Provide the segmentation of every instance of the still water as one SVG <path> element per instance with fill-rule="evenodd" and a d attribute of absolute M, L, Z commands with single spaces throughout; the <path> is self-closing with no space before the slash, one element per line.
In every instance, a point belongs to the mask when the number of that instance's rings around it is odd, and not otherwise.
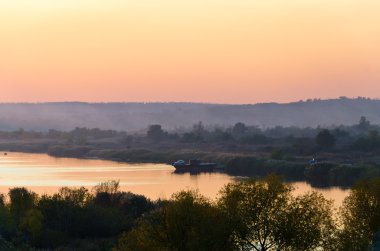
<path fill-rule="evenodd" d="M 42 154 L 16 153 L 11 152 L 6 155 L 0 152 L 0 193 L 7 193 L 9 188 L 24 186 L 40 194 L 50 194 L 57 191 L 61 186 L 71 186 L 75 187 L 84 186 L 90 188 L 103 181 L 112 180 L 119 180 L 122 190 L 144 195 L 152 199 L 163 198 L 170 198 L 170 195 L 182 189 L 197 189 L 204 195 L 214 199 L 218 194 L 218 191 L 226 184 L 235 180 L 237 178 L 221 173 L 207 173 L 198 175 L 182 174 L 175 174 L 173 166 L 162 164 L 132 164 L 101 160 L 64 158 L 57 158 Z M 340 205 L 344 197 L 348 195 L 349 191 L 338 188 L 320 189 L 313 188 L 305 182 L 295 182 L 291 184 L 295 187 L 294 194 L 302 194 L 313 190 L 321 192 L 328 199 L 334 199 L 336 205 Z"/>

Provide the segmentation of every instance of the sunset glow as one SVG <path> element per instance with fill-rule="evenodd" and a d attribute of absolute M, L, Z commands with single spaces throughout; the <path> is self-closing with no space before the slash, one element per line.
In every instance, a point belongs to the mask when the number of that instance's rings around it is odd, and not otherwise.
<path fill-rule="evenodd" d="M 130 102 L 177 101 L 228 103 L 284 102 L 315 97 L 326 98 L 345 96 L 380 97 L 380 2 L 369 0 L 267 0 L 263 1 L 241 0 L 193 0 L 189 1 L 167 0 L 124 1 L 120 0 L 0 0 L 0 102 L 19 102 L 66 101 L 71 100 L 97 102 L 120 101 Z"/>

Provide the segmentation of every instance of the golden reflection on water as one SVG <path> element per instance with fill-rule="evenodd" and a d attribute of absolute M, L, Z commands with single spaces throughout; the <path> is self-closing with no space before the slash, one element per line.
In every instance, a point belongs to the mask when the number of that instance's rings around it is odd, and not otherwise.
<path fill-rule="evenodd" d="M 291 183 L 295 189 L 293 193 L 295 195 L 301 195 L 308 192 L 316 191 L 322 193 L 325 198 L 329 200 L 333 200 L 334 202 L 334 206 L 337 207 L 341 206 L 343 201 L 345 197 L 349 195 L 349 189 L 343 189 L 338 187 L 322 188 L 314 188 L 305 182 L 294 182 L 292 183 Z"/>
<path fill-rule="evenodd" d="M 40 194 L 50 194 L 56 192 L 61 186 L 72 186 L 76 187 L 83 186 L 90 188 L 103 181 L 112 180 L 120 180 L 120 185 L 122 190 L 144 195 L 152 199 L 163 198 L 169 198 L 174 193 L 184 189 L 197 189 L 204 195 L 212 198 L 216 197 L 220 189 L 226 184 L 235 181 L 233 177 L 220 173 L 206 173 L 198 175 L 182 174 L 174 174 L 174 169 L 172 166 L 163 164 L 132 164 L 101 160 L 64 158 L 57 158 L 42 154 L 16 153 L 11 152 L 6 155 L 0 154 L 0 192 L 7 193 L 10 188 L 23 186 Z M 291 183 L 295 186 L 294 194 L 301 194 L 309 191 L 316 190 L 323 193 L 326 198 L 336 200 L 336 204 L 340 205 L 344 197 L 348 194 L 348 190 L 343 190 L 338 188 L 322 189 L 316 189 L 304 182 Z"/>

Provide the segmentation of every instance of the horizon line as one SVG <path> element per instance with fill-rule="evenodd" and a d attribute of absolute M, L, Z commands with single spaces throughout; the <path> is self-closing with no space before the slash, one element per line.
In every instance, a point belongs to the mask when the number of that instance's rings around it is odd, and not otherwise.
<path fill-rule="evenodd" d="M 6 102 L 0 102 L 0 105 L 13 104 L 29 104 L 33 105 L 44 104 L 67 104 L 71 103 L 84 104 L 193 104 L 216 105 L 251 105 L 274 104 L 291 104 L 298 103 L 315 102 L 322 101 L 345 100 L 362 100 L 379 101 L 380 98 L 362 97 L 363 96 L 351 97 L 341 96 L 334 98 L 311 98 L 303 99 L 296 101 L 282 102 L 272 101 L 252 103 L 229 103 L 207 102 L 203 102 L 181 101 L 124 101 L 80 101 L 76 100 L 70 101 L 34 101 L 36 102 L 28 101 Z"/>

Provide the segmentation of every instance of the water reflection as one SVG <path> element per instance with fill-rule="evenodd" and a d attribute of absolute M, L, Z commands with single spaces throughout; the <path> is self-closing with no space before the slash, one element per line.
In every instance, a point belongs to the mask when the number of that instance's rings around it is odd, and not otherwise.
<path fill-rule="evenodd" d="M 183 189 L 198 189 L 202 194 L 213 198 L 217 196 L 219 190 L 226 184 L 235 180 L 237 178 L 221 173 L 203 173 L 196 175 L 192 175 L 188 173 L 175 174 L 172 166 L 161 164 L 131 164 L 100 160 L 89 160 L 66 158 L 56 158 L 43 154 L 11 153 L 7 155 L 0 154 L 0 192 L 7 193 L 9 188 L 19 186 L 24 186 L 40 194 L 46 193 L 50 194 L 57 191 L 61 186 L 85 186 L 90 188 L 102 181 L 111 180 L 120 180 L 122 190 L 131 191 L 135 193 L 142 194 L 152 199 L 163 198 L 169 198 L 173 193 Z M 313 188 L 304 182 L 291 183 L 296 187 L 294 194 L 301 194 L 308 191 L 316 190 L 321 192 L 329 199 L 335 199 L 339 205 L 344 197 L 348 194 L 348 190 L 343 190 L 338 188 L 320 189 Z"/>

